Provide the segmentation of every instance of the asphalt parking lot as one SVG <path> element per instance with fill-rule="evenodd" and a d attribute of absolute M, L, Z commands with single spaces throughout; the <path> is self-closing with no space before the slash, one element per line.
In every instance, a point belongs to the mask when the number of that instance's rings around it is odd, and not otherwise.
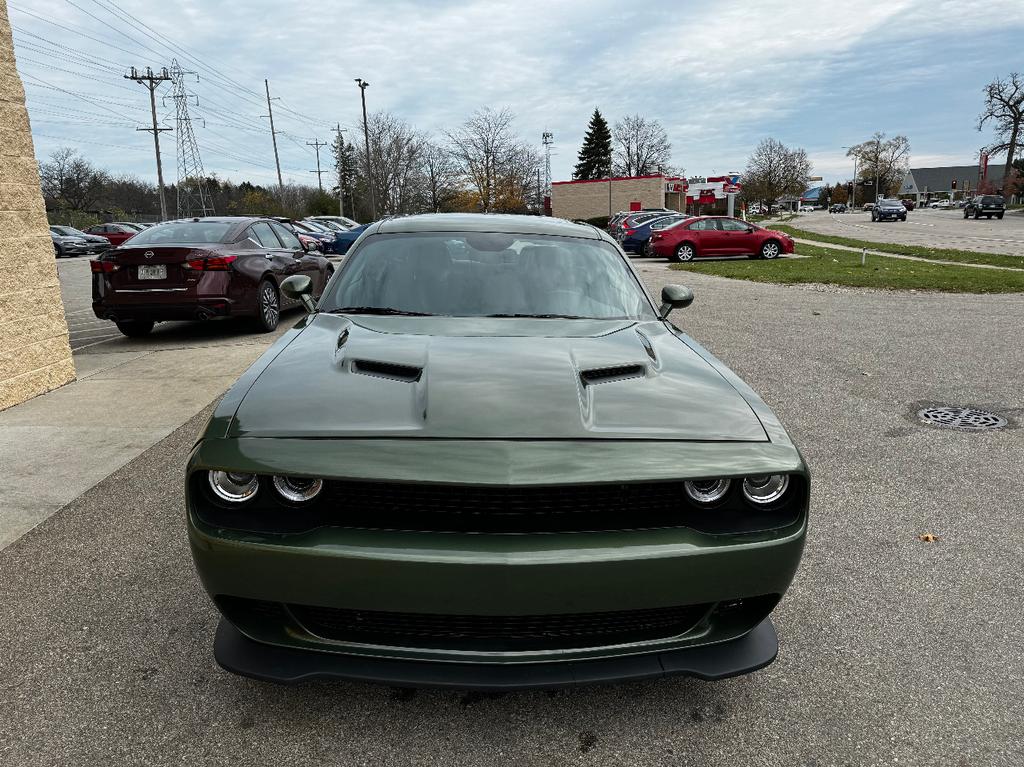
<path fill-rule="evenodd" d="M 813 472 L 811 525 L 805 558 L 797 579 L 775 615 L 782 645 L 778 662 L 755 675 L 714 683 L 683 679 L 572 690 L 489 696 L 335 683 L 279 688 L 231 676 L 217 669 L 210 651 L 217 617 L 197 581 L 183 535 L 181 469 L 205 415 L 195 418 L 0 553 L 0 765 L 86 764 L 535 764 L 861 766 L 873 765 L 1014 766 L 1024 763 L 1024 589 L 1021 460 L 1024 448 L 1023 344 L 1024 295 L 937 295 L 766 285 L 670 271 L 661 263 L 637 262 L 655 293 L 665 282 L 685 282 L 696 290 L 693 306 L 674 315 L 675 322 L 723 359 L 772 405 L 804 452 Z M 987 433 L 963 433 L 922 426 L 912 416 L 920 406 L 939 403 L 980 406 L 1008 417 L 1009 428 Z"/>
<path fill-rule="evenodd" d="M 830 214 L 824 211 L 802 214 L 789 223 L 800 228 L 819 233 L 872 241 L 1024 256 L 1024 214 L 1017 212 L 1007 212 L 1003 219 L 963 219 L 963 210 L 916 209 L 909 212 L 906 222 L 872 222 L 869 212 L 858 212 L 842 214 Z"/>

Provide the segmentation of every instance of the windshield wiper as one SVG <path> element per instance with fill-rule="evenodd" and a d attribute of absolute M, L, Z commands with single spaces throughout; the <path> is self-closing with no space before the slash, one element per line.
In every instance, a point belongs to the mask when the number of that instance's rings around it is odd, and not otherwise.
<path fill-rule="evenodd" d="M 435 316 L 429 313 L 405 310 L 389 307 L 361 306 L 356 307 L 343 307 L 330 310 L 328 313 L 335 314 L 344 314 L 346 313 L 359 314 L 394 315 L 409 316 Z"/>
<path fill-rule="evenodd" d="M 592 319 L 592 318 L 575 315 L 548 313 L 499 313 L 495 314 L 484 315 L 489 318 L 542 318 L 547 319 L 551 318 L 568 319 Z"/>

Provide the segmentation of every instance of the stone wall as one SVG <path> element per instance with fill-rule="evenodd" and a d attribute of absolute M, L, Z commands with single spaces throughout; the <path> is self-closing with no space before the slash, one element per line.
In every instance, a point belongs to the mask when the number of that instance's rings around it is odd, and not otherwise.
<path fill-rule="evenodd" d="M 665 207 L 665 178 L 660 176 L 624 178 L 579 182 L 559 182 L 552 184 L 552 216 L 568 219 L 586 219 L 604 216 L 623 210 L 629 210 L 631 202 L 639 201 L 644 208 Z"/>
<path fill-rule="evenodd" d="M 5 0 L 0 0 L 0 411 L 75 379 L 75 374 L 53 249 L 43 202 L 22 83 L 16 69 L 10 25 Z"/>

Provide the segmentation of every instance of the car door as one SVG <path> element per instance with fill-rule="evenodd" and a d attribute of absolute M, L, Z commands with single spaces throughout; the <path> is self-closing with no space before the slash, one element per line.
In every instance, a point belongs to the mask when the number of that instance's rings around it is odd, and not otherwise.
<path fill-rule="evenodd" d="M 722 255 L 746 255 L 757 252 L 756 236 L 753 229 L 745 222 L 730 218 L 717 219 L 721 230 Z"/>
<path fill-rule="evenodd" d="M 689 228 L 696 233 L 696 241 L 698 254 L 702 256 L 718 256 L 723 255 L 723 249 L 724 245 L 721 231 L 718 224 L 718 220 L 713 218 L 706 218 L 691 224 Z"/>
<path fill-rule="evenodd" d="M 283 247 L 283 254 L 288 263 L 284 265 L 284 276 L 289 276 L 293 274 L 304 274 L 310 278 L 312 282 L 314 295 L 318 295 L 322 290 L 319 258 L 311 256 L 305 251 L 297 236 L 288 228 L 279 222 L 271 221 L 270 225 L 282 243 Z"/>

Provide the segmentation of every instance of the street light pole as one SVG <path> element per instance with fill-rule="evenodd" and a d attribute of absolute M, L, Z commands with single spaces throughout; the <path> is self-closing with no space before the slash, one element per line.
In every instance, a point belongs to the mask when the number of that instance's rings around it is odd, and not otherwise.
<path fill-rule="evenodd" d="M 853 179 L 851 183 L 850 210 L 854 209 L 856 205 L 856 197 L 855 197 L 857 182 L 858 155 L 854 153 L 854 172 Z M 844 146 L 840 148 L 853 149 L 853 147 L 848 146 Z"/>
<path fill-rule="evenodd" d="M 364 81 L 360 78 L 354 78 L 361 92 L 365 148 L 366 152 L 367 172 L 367 184 L 370 196 L 371 210 L 371 218 L 375 221 L 377 217 L 374 188 L 372 173 L 372 164 L 368 134 L 368 125 L 365 95 L 365 89 L 369 86 L 368 82 Z"/>

